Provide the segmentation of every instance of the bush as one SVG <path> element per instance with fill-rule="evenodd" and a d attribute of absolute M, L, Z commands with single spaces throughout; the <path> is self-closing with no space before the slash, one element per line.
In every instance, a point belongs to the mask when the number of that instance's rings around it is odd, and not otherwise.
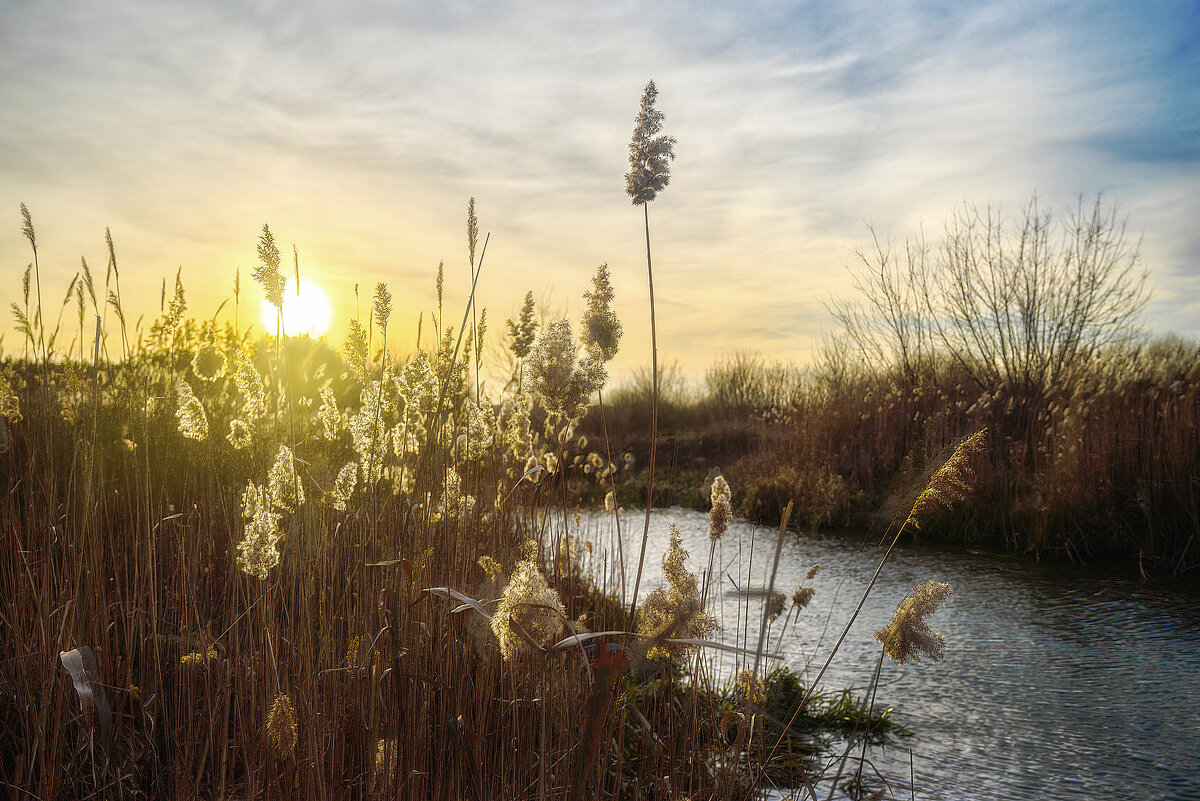
<path fill-rule="evenodd" d="M 768 524 L 777 523 L 788 501 L 794 501 L 792 520 L 815 533 L 821 525 L 844 519 L 850 500 L 850 491 L 846 479 L 822 466 L 797 467 L 789 464 L 765 474 L 747 474 L 745 465 L 740 466 L 735 481 L 743 489 L 742 512 L 750 521 Z"/>

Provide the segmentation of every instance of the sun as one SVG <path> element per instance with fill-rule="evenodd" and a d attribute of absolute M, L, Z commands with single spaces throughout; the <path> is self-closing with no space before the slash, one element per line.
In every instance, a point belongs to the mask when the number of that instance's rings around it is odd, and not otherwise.
<path fill-rule="evenodd" d="M 316 338 L 326 333 L 331 323 L 332 311 L 328 296 L 321 288 L 309 281 L 302 279 L 299 283 L 299 294 L 293 280 L 288 280 L 284 293 L 282 332 L 289 336 L 307 335 Z M 268 333 L 276 330 L 277 309 L 268 301 L 264 300 L 261 307 L 261 320 Z"/>

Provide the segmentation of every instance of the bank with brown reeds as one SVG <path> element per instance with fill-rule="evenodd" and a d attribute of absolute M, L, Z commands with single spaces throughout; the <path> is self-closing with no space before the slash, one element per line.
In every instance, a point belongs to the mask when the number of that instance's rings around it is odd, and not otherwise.
<path fill-rule="evenodd" d="M 930 466 L 959 438 L 984 427 L 990 431 L 988 449 L 975 464 L 971 496 L 928 519 L 917 534 L 923 539 L 1018 552 L 1036 558 L 1089 562 L 1124 562 L 1149 572 L 1193 580 L 1200 572 L 1200 346 L 1180 339 L 1146 340 L 1104 351 L 1069 386 L 1041 388 L 1004 384 L 985 392 L 952 362 L 938 362 L 918 377 L 895 370 L 840 370 L 826 364 L 800 370 L 745 353 L 719 362 L 709 372 L 705 384 L 680 391 L 662 414 L 670 422 L 661 449 L 674 456 L 662 481 L 678 491 L 659 496 L 663 503 L 687 503 L 710 470 L 719 467 L 739 489 L 737 501 L 749 518 L 773 525 L 789 499 L 797 502 L 793 518 L 800 529 L 883 526 L 923 487 Z M 622 423 L 636 419 L 645 400 L 636 385 L 612 393 L 605 410 L 610 435 L 639 461 L 645 435 Z M 599 410 L 593 410 L 588 429 L 599 428 Z"/>

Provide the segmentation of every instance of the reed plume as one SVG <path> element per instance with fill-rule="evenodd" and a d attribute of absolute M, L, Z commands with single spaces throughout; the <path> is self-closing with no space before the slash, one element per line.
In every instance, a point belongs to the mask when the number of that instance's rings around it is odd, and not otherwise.
<path fill-rule="evenodd" d="M 275 508 L 294 513 L 306 501 L 303 486 L 296 476 L 294 456 L 292 450 L 285 445 L 281 445 L 268 475 L 268 494 L 270 501 Z"/>
<path fill-rule="evenodd" d="M 707 639 L 717 627 L 716 619 L 705 612 L 699 591 L 697 577 L 686 569 L 687 550 L 682 546 L 682 539 L 676 526 L 671 525 L 669 549 L 663 558 L 663 571 L 668 583 L 655 589 L 646 598 L 639 611 L 637 631 L 650 638 L 653 643 L 647 654 L 649 659 L 670 660 L 677 658 L 693 647 L 685 644 L 666 642 L 667 638 Z"/>
<path fill-rule="evenodd" d="M 710 521 L 710 540 L 715 541 L 720 539 L 725 534 L 732 519 L 731 490 L 723 475 L 717 475 L 713 481 L 710 494 L 711 498 Z"/>
<path fill-rule="evenodd" d="M 518 562 L 506 587 L 491 623 L 504 659 L 508 661 L 532 650 L 533 645 L 544 648 L 554 643 L 563 629 L 566 618 L 566 612 L 556 591 L 551 587 L 533 559 L 524 559 Z"/>
<path fill-rule="evenodd" d="M 529 354 L 537 335 L 538 324 L 535 315 L 535 303 L 532 289 L 525 296 L 517 321 L 510 319 L 506 323 L 511 340 L 510 348 L 517 359 L 522 360 Z"/>
<path fill-rule="evenodd" d="M 250 481 L 242 497 L 242 516 L 246 522 L 243 538 L 238 547 L 238 565 L 248 575 L 264 580 L 268 577 L 270 569 L 279 564 L 278 542 L 281 536 L 279 528 L 280 515 L 274 509 L 267 491 Z"/>
<path fill-rule="evenodd" d="M 959 442 L 951 455 L 942 466 L 933 473 L 925 488 L 918 496 L 905 522 L 906 526 L 910 524 L 915 528 L 920 528 L 920 520 L 940 506 L 950 510 L 953 504 L 962 500 L 970 493 L 972 472 L 970 461 L 973 455 L 980 453 L 986 440 L 987 428 L 978 431 Z"/>
<path fill-rule="evenodd" d="M 298 737 L 298 726 L 295 712 L 289 696 L 283 693 L 278 693 L 274 698 L 267 717 L 266 726 L 266 732 L 269 744 L 279 758 L 293 757 Z"/>
<path fill-rule="evenodd" d="M 545 327 L 529 355 L 528 368 L 531 389 L 539 397 L 547 411 L 559 413 L 570 419 L 579 418 L 585 410 L 591 394 L 602 385 L 606 377 L 602 363 L 590 354 L 581 359 L 577 359 L 575 339 L 569 321 L 559 320 Z"/>
<path fill-rule="evenodd" d="M 280 270 L 280 254 L 272 234 L 268 226 L 264 224 L 258 247 L 258 253 L 260 262 L 253 270 L 253 277 L 261 285 L 266 299 L 278 310 L 281 320 L 283 307 L 283 297 L 286 281 Z"/>
<path fill-rule="evenodd" d="M 919 662 L 923 657 L 939 662 L 944 656 L 945 642 L 943 635 L 932 630 L 926 621 L 952 593 L 951 584 L 929 580 L 924 583 L 914 586 L 899 604 L 890 622 L 874 634 L 875 639 L 883 644 L 885 653 L 897 663 Z"/>
<path fill-rule="evenodd" d="M 665 117 L 663 113 L 655 108 L 658 92 L 652 79 L 645 87 L 629 150 L 630 171 L 626 173 L 627 191 L 634 205 L 642 205 L 655 199 L 658 193 L 668 185 L 670 178 L 670 162 L 675 156 L 674 151 L 675 139 L 661 133 Z"/>
<path fill-rule="evenodd" d="M 202 405 L 194 393 L 190 385 L 184 379 L 180 379 L 176 382 L 175 389 L 176 393 L 178 430 L 187 438 L 199 441 L 206 440 L 210 428 Z"/>

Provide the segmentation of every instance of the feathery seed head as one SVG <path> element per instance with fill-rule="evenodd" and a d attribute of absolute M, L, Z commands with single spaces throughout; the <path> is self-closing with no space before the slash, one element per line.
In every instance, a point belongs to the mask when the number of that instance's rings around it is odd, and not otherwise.
<path fill-rule="evenodd" d="M 386 328 L 391 313 L 392 305 L 392 297 L 385 282 L 379 282 L 376 288 L 374 298 L 374 314 L 376 323 L 382 330 Z"/>
<path fill-rule="evenodd" d="M 262 378 L 249 357 L 245 352 L 239 350 L 236 357 L 236 367 L 234 375 L 234 380 L 239 392 L 243 397 L 242 415 L 249 422 L 266 415 L 266 396 Z"/>
<path fill-rule="evenodd" d="M 768 623 L 772 623 L 784 612 L 786 601 L 786 597 L 783 592 L 775 591 L 769 595 L 766 601 L 767 618 Z"/>
<path fill-rule="evenodd" d="M 206 439 L 208 435 L 208 422 L 202 405 L 193 392 L 189 384 L 183 379 L 179 379 L 176 383 L 176 392 L 178 429 L 185 437 L 199 441 Z"/>
<path fill-rule="evenodd" d="M 515 462 L 527 458 L 531 450 L 532 438 L 529 414 L 530 410 L 530 402 L 528 397 L 523 391 L 520 391 L 501 405 L 501 414 L 502 442 L 506 455 Z"/>
<path fill-rule="evenodd" d="M 959 442 L 951 455 L 941 467 L 933 473 L 925 489 L 921 492 L 913 506 L 905 524 L 911 524 L 916 528 L 920 528 L 920 519 L 940 506 L 950 509 L 954 503 L 963 500 L 971 490 L 971 476 L 970 457 L 982 451 L 988 429 L 984 428 Z"/>
<path fill-rule="evenodd" d="M 295 511 L 304 504 L 305 498 L 303 486 L 297 474 L 292 450 L 285 445 L 281 445 L 268 476 L 268 495 L 272 505 L 276 508 L 289 512 Z"/>
<path fill-rule="evenodd" d="M 610 280 L 607 264 L 600 264 L 593 279 L 593 290 L 583 295 L 587 305 L 581 324 L 581 333 L 585 347 L 601 362 L 611 361 L 617 353 L 622 332 L 622 326 L 618 317 L 611 307 L 614 295 Z"/>
<path fill-rule="evenodd" d="M 265 489 L 250 481 L 242 497 L 242 514 L 246 521 L 244 537 L 238 546 L 238 563 L 244 573 L 265 580 L 268 576 L 269 570 L 279 563 L 278 541 L 281 535 L 278 527 L 280 515 L 273 509 L 269 496 Z"/>
<path fill-rule="evenodd" d="M 292 756 L 297 742 L 298 734 L 298 728 L 295 711 L 288 695 L 279 692 L 275 697 L 267 717 L 266 731 L 270 745 L 278 757 L 282 758 Z"/>
<path fill-rule="evenodd" d="M 23 222 L 22 232 L 29 242 L 35 254 L 37 250 L 35 230 L 32 224 L 31 216 L 26 205 L 23 202 L 19 204 Z"/>
<path fill-rule="evenodd" d="M 630 172 L 626 174 L 627 192 L 635 205 L 641 205 L 655 199 L 656 195 L 668 185 L 670 177 L 669 161 L 675 157 L 673 149 L 676 141 L 673 137 L 660 134 L 664 119 L 663 113 L 654 108 L 658 93 L 652 80 L 645 87 L 631 142 L 629 148 Z"/>
<path fill-rule="evenodd" d="M 558 412 L 571 416 L 587 401 L 582 397 L 575 369 L 576 359 L 576 346 L 569 321 L 559 320 L 547 326 L 538 338 L 530 355 L 528 373 L 531 387 L 547 410 Z"/>
<path fill-rule="evenodd" d="M 645 599 L 639 610 L 637 631 L 651 638 L 653 643 L 647 655 L 649 659 L 669 660 L 676 659 L 692 647 L 666 642 L 666 638 L 685 638 L 704 639 L 710 636 L 717 626 L 716 620 L 704 612 L 700 599 L 697 577 L 686 570 L 687 550 L 682 547 L 682 540 L 677 528 L 672 524 L 669 549 L 663 558 L 663 570 L 668 585 L 655 588 Z"/>
<path fill-rule="evenodd" d="M 346 511 L 348 501 L 356 488 L 358 476 L 358 464 L 354 461 L 350 461 L 341 468 L 336 478 L 332 492 L 332 504 L 335 510 L 342 512 Z"/>
<path fill-rule="evenodd" d="M 468 204 L 467 219 L 467 235 L 469 254 L 469 261 L 472 268 L 475 268 L 475 254 L 478 236 L 478 228 L 475 210 L 475 198 L 471 197 Z"/>
<path fill-rule="evenodd" d="M 359 454 L 364 486 L 374 486 L 382 477 L 385 459 L 388 455 L 390 440 L 385 418 L 394 410 L 395 397 L 392 392 L 384 392 L 384 381 L 372 380 L 365 385 L 360 394 L 361 405 L 357 413 L 351 416 L 348 425 L 355 450 Z"/>
<path fill-rule="evenodd" d="M 355 377 L 362 383 L 366 381 L 368 353 L 367 333 L 358 320 L 351 320 L 343 348 L 343 355 L 346 363 Z"/>
<path fill-rule="evenodd" d="M 941 604 L 952 594 L 951 584 L 929 581 L 914 586 L 899 604 L 890 622 L 874 634 L 875 639 L 883 644 L 885 653 L 897 663 L 920 662 L 923 656 L 938 662 L 943 658 L 945 650 L 945 637 L 931 629 L 925 619 L 936 611 Z"/>
<path fill-rule="evenodd" d="M 492 628 L 497 638 L 503 658 L 508 661 L 531 649 L 530 643 L 517 630 L 517 626 L 537 645 L 544 648 L 554 643 L 562 632 L 566 618 L 565 610 L 555 590 L 550 587 L 534 560 L 524 559 L 517 563 L 492 621 Z"/>
<path fill-rule="evenodd" d="M 264 224 L 258 246 L 258 252 L 260 263 L 253 270 L 253 278 L 263 287 L 264 297 L 282 313 L 283 297 L 286 281 L 280 270 L 280 254 L 273 237 L 268 226 Z"/>
<path fill-rule="evenodd" d="M 447 470 L 444 485 L 444 490 L 437 506 L 433 511 L 433 519 L 460 519 L 470 514 L 477 501 L 473 495 L 465 494 L 462 489 L 462 481 L 458 472 L 452 467 Z"/>
<path fill-rule="evenodd" d="M 814 588 L 801 585 L 797 585 L 792 597 L 794 607 L 798 609 L 805 609 L 814 596 L 815 592 Z"/>
<path fill-rule="evenodd" d="M 710 540 L 716 540 L 721 538 L 727 530 L 728 526 L 732 519 L 731 490 L 723 475 L 717 475 L 713 481 L 711 491 L 710 528 Z"/>
<path fill-rule="evenodd" d="M 422 423 L 406 423 L 402 422 L 393 427 L 391 433 L 391 445 L 396 456 L 401 459 L 408 457 L 415 459 L 420 453 L 427 440 L 427 430 Z"/>
<path fill-rule="evenodd" d="M 336 439 L 342 427 L 342 418 L 331 386 L 327 384 L 319 390 L 322 401 L 319 411 L 319 417 L 321 421 L 324 437 L 331 442 Z"/>
<path fill-rule="evenodd" d="M 535 316 L 535 303 L 532 289 L 526 295 L 517 321 L 508 320 L 507 325 L 512 342 L 511 349 L 514 355 L 519 359 L 524 359 L 529 353 L 535 340 L 538 326 Z"/>
<path fill-rule="evenodd" d="M 407 361 L 400 372 L 396 389 L 404 402 L 406 416 L 409 421 L 417 421 L 419 417 L 435 411 L 439 389 L 438 380 L 433 368 L 433 363 L 428 352 L 420 350 Z"/>
<path fill-rule="evenodd" d="M 230 421 L 230 429 L 226 439 L 235 449 L 242 450 L 248 448 L 251 444 L 253 440 L 253 428 L 252 424 L 245 420 L 239 418 L 235 418 Z"/>
<path fill-rule="evenodd" d="M 596 353 L 587 353 L 577 363 L 575 342 L 570 324 L 565 320 L 559 320 L 547 326 L 537 340 L 529 357 L 528 370 L 531 388 L 538 395 L 547 411 L 560 414 L 572 420 L 577 419 L 585 410 L 592 393 L 601 388 L 607 379 L 607 373 L 603 362 Z"/>
<path fill-rule="evenodd" d="M 465 439 L 465 458 L 471 462 L 480 461 L 490 451 L 497 428 L 495 414 L 490 400 L 485 393 L 480 403 L 468 398 L 464 404 L 466 414 Z"/>
<path fill-rule="evenodd" d="M 245 520 L 251 520 L 258 516 L 261 510 L 270 509 L 264 489 L 260 487 L 251 480 L 248 484 L 242 495 L 242 515 Z"/>
<path fill-rule="evenodd" d="M 18 422 L 23 419 L 20 410 L 20 402 L 8 375 L 0 372 L 0 416 L 11 422 Z"/>

